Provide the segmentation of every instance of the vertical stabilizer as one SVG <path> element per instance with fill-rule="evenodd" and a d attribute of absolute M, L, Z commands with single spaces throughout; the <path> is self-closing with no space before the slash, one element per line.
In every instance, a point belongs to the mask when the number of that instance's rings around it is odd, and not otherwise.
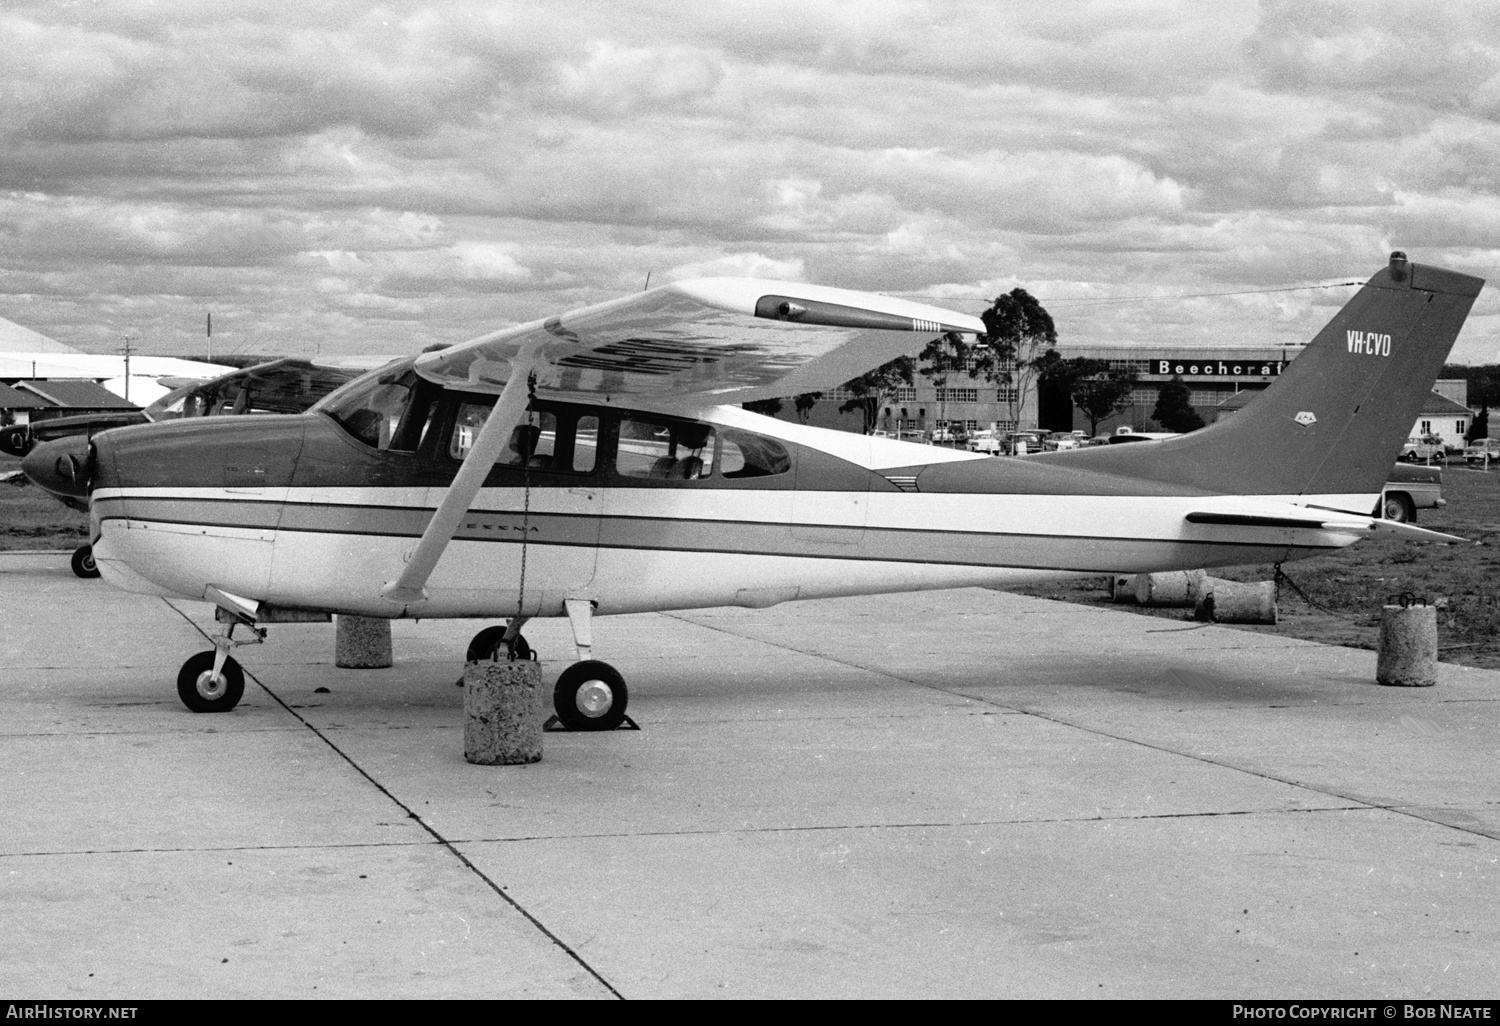
<path fill-rule="evenodd" d="M 1434 267 L 1412 264 L 1398 251 L 1388 266 L 1370 279 L 1269 388 L 1232 417 L 1185 436 L 1157 444 L 1121 446 L 1059 454 L 1069 465 L 1215 493 L 1306 495 L 1368 494 L 1380 491 L 1484 282 L 1474 277 Z"/>

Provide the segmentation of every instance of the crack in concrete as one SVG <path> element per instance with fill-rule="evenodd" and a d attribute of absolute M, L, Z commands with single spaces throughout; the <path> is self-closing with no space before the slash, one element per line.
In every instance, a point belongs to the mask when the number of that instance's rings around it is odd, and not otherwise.
<path fill-rule="evenodd" d="M 706 829 L 651 830 L 436 839 L 407 841 L 349 842 L 315 844 L 65 850 L 0 853 L 0 860 L 27 857 L 144 854 L 209 854 L 231 852 L 284 852 L 474 844 L 501 844 L 555 841 L 675 837 L 747 836 L 792 833 L 935 829 L 1139 822 L 1182 819 L 1388 811 L 1394 807 L 1359 804 L 1313 808 L 1252 809 L 1035 818 L 971 819 L 874 823 L 784 825 Z"/>
<path fill-rule="evenodd" d="M 617 999 L 624 1000 L 624 995 L 562 939 L 455 847 L 455 843 L 444 836 L 377 779 L 316 726 L 306 719 L 250 671 L 245 670 L 245 676 L 259 687 L 275 702 L 322 741 L 335 753 L 428 834 L 497 895 Z M 181 610 L 164 600 L 164 604 L 175 611 L 206 639 L 210 637 L 203 627 L 192 620 Z"/>

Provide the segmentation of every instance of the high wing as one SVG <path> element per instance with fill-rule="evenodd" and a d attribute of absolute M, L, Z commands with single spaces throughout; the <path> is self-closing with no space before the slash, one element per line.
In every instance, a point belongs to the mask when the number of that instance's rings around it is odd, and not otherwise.
<path fill-rule="evenodd" d="M 415 370 L 426 379 L 468 391 L 500 393 L 520 360 L 536 375 L 536 390 L 558 398 L 598 399 L 604 397 L 670 398 L 686 407 L 743 402 L 832 388 L 913 349 L 912 334 L 981 333 L 986 329 L 979 318 L 887 296 L 804 284 L 744 278 L 708 278 L 683 281 L 554 317 L 510 328 L 418 358 Z"/>
<path fill-rule="evenodd" d="M 499 397 L 456 476 L 398 577 L 381 591 L 388 600 L 406 607 L 426 599 L 425 584 L 529 402 L 530 384 L 551 396 L 598 400 L 629 396 L 691 408 L 790 395 L 837 386 L 912 349 L 912 333 L 981 333 L 986 329 L 978 318 L 890 297 L 819 286 L 742 278 L 692 279 L 501 331 L 418 358 L 414 369 L 427 380 L 464 390 L 495 393 Z"/>

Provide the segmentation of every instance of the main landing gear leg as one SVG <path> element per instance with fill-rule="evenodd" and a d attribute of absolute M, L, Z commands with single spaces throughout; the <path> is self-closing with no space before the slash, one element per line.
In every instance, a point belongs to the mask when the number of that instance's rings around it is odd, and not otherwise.
<path fill-rule="evenodd" d="M 203 713 L 226 712 L 238 705 L 244 690 L 244 674 L 238 663 L 228 654 L 233 647 L 263 643 L 267 630 L 245 623 L 254 637 L 244 640 L 234 640 L 233 631 L 242 622 L 229 622 L 220 637 L 213 639 L 214 650 L 197 653 L 183 664 L 178 677 L 178 696 L 191 711 Z"/>
<path fill-rule="evenodd" d="M 587 731 L 615 730 L 627 722 L 632 729 L 640 729 L 625 714 L 628 701 L 628 692 L 623 677 L 609 664 L 591 659 L 591 621 L 594 605 L 587 599 L 567 599 L 565 603 L 579 660 L 565 669 L 558 679 L 554 691 L 555 722 L 564 730 Z"/>
<path fill-rule="evenodd" d="M 492 625 L 481 630 L 471 639 L 466 652 L 466 662 L 504 659 L 534 659 L 534 653 L 526 639 L 520 633 L 522 627 L 531 617 L 516 616 L 504 624 Z M 455 684 L 460 687 L 465 686 L 462 674 Z"/>

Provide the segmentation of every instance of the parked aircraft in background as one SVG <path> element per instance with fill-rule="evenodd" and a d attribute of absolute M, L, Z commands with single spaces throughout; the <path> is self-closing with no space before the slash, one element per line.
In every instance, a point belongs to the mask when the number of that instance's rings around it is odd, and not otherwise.
<path fill-rule="evenodd" d="M 44 419 L 0 431 L 0 449 L 24 457 L 22 466 L 28 477 L 70 508 L 88 511 L 88 494 L 85 481 L 77 471 L 88 456 L 89 440 L 98 433 L 116 427 L 204 416 L 303 412 L 320 399 L 358 375 L 357 369 L 317 364 L 304 359 L 284 358 L 258 364 L 208 380 L 178 380 L 173 390 L 141 410 L 117 411 Z M 73 573 L 86 578 L 99 576 L 90 545 L 82 545 L 72 554 Z"/>
<path fill-rule="evenodd" d="M 621 674 L 591 656 L 594 615 L 726 605 L 758 607 L 795 599 L 1028 582 L 1060 577 L 1289 561 L 1346 546 L 1376 531 L 1437 540 L 1451 537 L 1373 517 L 1388 470 L 1484 282 L 1393 255 L 1268 390 L 1233 418 L 1158 444 L 1106 446 L 1006 458 L 812 428 L 756 416 L 732 404 L 832 387 L 911 349 L 913 334 L 982 332 L 978 319 L 887 297 L 798 284 L 729 278 L 686 281 L 511 329 L 391 365 L 347 384 L 304 415 L 176 422 L 124 428 L 97 435 L 76 474 L 90 492 L 95 554 L 106 581 L 132 592 L 213 602 L 226 629 L 211 649 L 186 660 L 177 681 L 180 697 L 197 712 L 232 709 L 244 688 L 231 648 L 264 639 L 264 625 L 346 613 L 377 617 L 485 617 L 505 620 L 475 636 L 469 657 L 525 654 L 522 626 L 533 616 L 568 616 L 579 660 L 560 674 L 553 695 L 559 718 L 575 729 L 608 729 L 621 723 L 629 696 Z"/>

